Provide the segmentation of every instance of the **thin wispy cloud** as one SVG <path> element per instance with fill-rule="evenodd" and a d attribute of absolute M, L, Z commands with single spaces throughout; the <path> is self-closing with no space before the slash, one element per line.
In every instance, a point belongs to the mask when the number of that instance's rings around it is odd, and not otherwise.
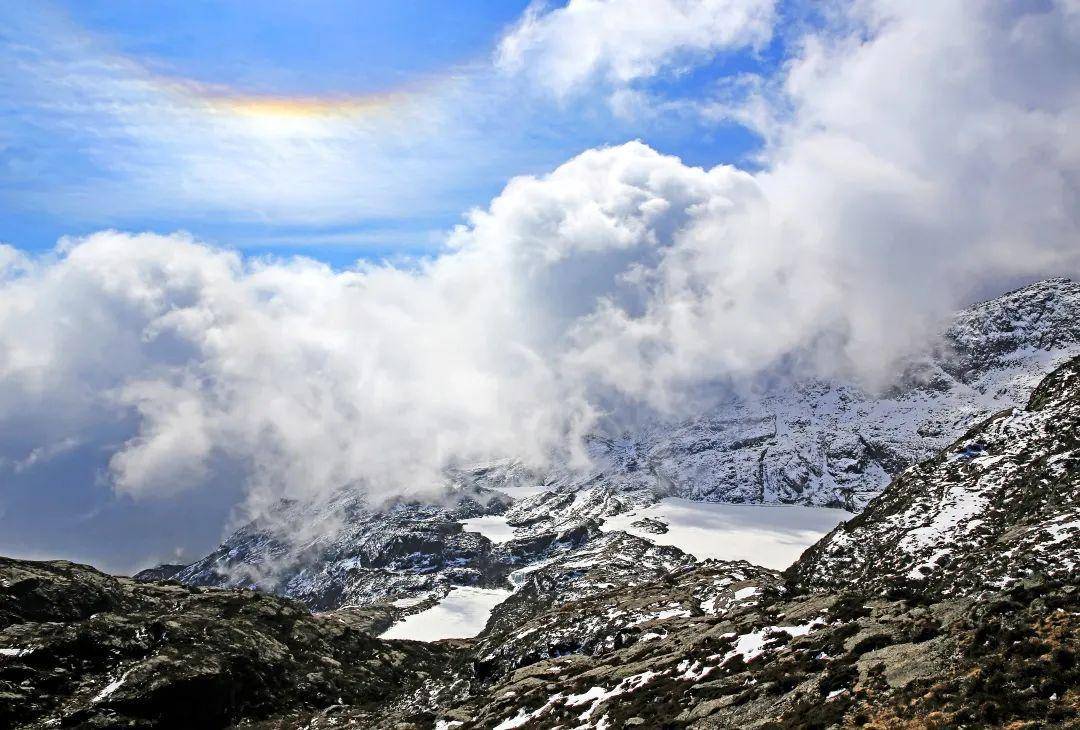
<path fill-rule="evenodd" d="M 91 196 L 103 208 L 98 214 L 122 216 L 152 212 L 198 212 L 202 215 L 226 214 L 239 219 L 329 223 L 415 211 L 422 214 L 431 210 L 424 200 L 446 193 L 445 174 L 462 162 L 454 157 L 476 152 L 470 130 L 455 129 L 450 102 L 478 103 L 466 77 L 448 74 L 423 87 L 349 98 L 262 96 L 158 75 L 133 60 L 112 53 L 73 27 L 39 29 L 32 20 L 25 20 L 21 29 L 33 47 L 6 44 L 5 55 L 19 75 L 8 74 L 9 102 L 21 102 L 15 113 L 59 133 L 69 133 L 73 153 L 97 171 L 92 186 L 79 179 L 63 181 L 57 200 L 41 202 L 72 214 L 82 213 Z M 425 167 L 427 186 L 418 189 L 419 166 Z M 441 146 L 449 140 L 455 142 L 450 155 Z"/>
<path fill-rule="evenodd" d="M 371 94 L 280 95 L 260 94 L 163 74 L 117 51 L 58 15 L 12 12 L 13 20 L 0 42 L 0 55 L 10 71 L 2 78 L 5 102 L 0 124 L 24 148 L 11 156 L 6 194 L 11 203 L 77 218 L 110 221 L 169 215 L 196 219 L 221 216 L 237 221 L 319 225 L 442 214 L 453 204 L 461 211 L 475 197 L 476 179 L 486 186 L 507 166 L 524 167 L 550 153 L 539 139 L 531 148 L 519 145 L 512 127 L 502 126 L 518 114 L 509 108 L 509 97 L 483 64 L 450 68 L 397 89 Z M 38 166 L 61 177 L 30 191 L 19 187 L 21 165 Z M 52 169 L 61 154 L 67 168 Z"/>

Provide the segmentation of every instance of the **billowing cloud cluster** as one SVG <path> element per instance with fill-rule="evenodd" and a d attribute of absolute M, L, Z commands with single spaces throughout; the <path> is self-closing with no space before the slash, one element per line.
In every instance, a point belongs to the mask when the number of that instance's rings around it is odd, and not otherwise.
<path fill-rule="evenodd" d="M 695 206 L 718 206 L 725 195 L 754 194 L 751 178 L 730 168 L 692 169 L 637 144 L 585 153 L 543 179 L 521 178 L 452 237 L 453 252 L 410 270 L 375 266 L 342 273 L 311 261 L 257 262 L 185 238 L 104 232 L 65 244 L 54 257 L 34 262 L 7 251 L 8 271 L 2 295 L 3 370 L 5 419 L 24 420 L 28 414 L 63 413 L 93 434 L 100 419 L 137 413 L 138 433 L 118 450 L 109 465 L 118 491 L 139 495 L 189 488 L 206 479 L 218 458 L 245 465 L 261 494 L 320 492 L 359 481 L 396 490 L 432 487 L 439 468 L 456 461 L 511 454 L 537 461 L 560 449 L 572 451 L 583 429 L 593 426 L 594 409 L 586 379 L 595 369 L 579 344 L 578 328 L 595 311 L 597 296 L 638 308 L 646 304 L 639 285 L 621 281 L 625 272 L 661 255 L 668 241 L 695 218 Z M 65 426 L 48 440 L 73 437 Z"/>
<path fill-rule="evenodd" d="M 943 315 L 989 282 L 1080 270 L 1080 81 L 1080 13 L 1068 1 L 1025 12 L 997 4 L 880 2 L 861 2 L 835 25 L 807 36 L 782 76 L 756 85 L 760 96 L 702 110 L 756 119 L 767 139 L 761 171 L 692 167 L 638 143 L 584 152 L 544 177 L 520 177 L 451 235 L 444 255 L 408 268 L 374 265 L 340 272 L 311 261 L 251 261 L 184 237 L 98 233 L 36 260 L 0 248 L 0 423 L 10 464 L 132 424 L 128 440 L 100 444 L 113 452 L 107 476 L 120 492 L 138 496 L 176 492 L 210 482 L 221 468 L 243 473 L 256 503 L 282 494 L 317 495 L 350 483 L 397 491 L 428 487 L 446 465 L 502 455 L 541 461 L 555 451 L 575 459 L 581 434 L 626 406 L 668 414 L 699 407 L 718 384 L 736 387 L 765 372 L 838 373 L 886 379 L 896 358 L 922 343 Z M 643 37 L 643 50 L 605 59 L 602 68 L 621 77 L 655 70 L 675 45 Z M 534 12 L 517 32 L 527 46 L 563 13 L 606 5 L 581 2 L 547 14 Z"/>

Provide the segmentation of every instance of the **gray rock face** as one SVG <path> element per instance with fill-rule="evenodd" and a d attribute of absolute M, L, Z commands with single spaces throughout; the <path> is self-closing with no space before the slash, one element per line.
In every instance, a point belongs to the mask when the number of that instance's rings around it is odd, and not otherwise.
<path fill-rule="evenodd" d="M 59 561 L 43 563 L 0 559 L 0 727 L 151 728 L 214 728 L 348 703 L 358 718 L 370 711 L 380 711 L 400 697 L 415 695 L 433 675 L 446 676 L 455 657 L 451 649 L 406 642 L 382 642 L 350 624 L 348 613 L 314 616 L 298 603 L 252 591 L 191 588 L 176 584 L 148 583 L 104 575 L 88 567 Z"/>
<path fill-rule="evenodd" d="M 189 566 L 182 564 L 161 564 L 161 565 L 141 571 L 134 577 L 139 580 L 150 581 L 163 581 L 175 579 L 178 574 L 185 570 Z"/>
<path fill-rule="evenodd" d="M 952 352 L 940 357 L 952 377 L 964 383 L 978 383 L 983 373 L 993 369 L 1022 367 L 1031 353 L 1074 350 L 1080 341 L 1080 320 L 1077 316 L 1077 301 L 1080 285 L 1068 279 L 1056 278 L 1043 281 L 969 308 L 960 313 L 945 333 L 945 340 Z"/>
<path fill-rule="evenodd" d="M 1080 357 L 1058 368 L 1037 387 L 1026 410 L 1011 410 L 996 414 L 972 429 L 939 455 L 905 472 L 859 516 L 841 525 L 806 553 L 790 572 L 795 581 L 810 588 L 827 588 L 849 584 L 854 578 L 878 593 L 912 591 L 940 596 L 967 594 L 990 588 L 1006 588 L 1035 575 L 1076 582 L 1080 579 Z"/>

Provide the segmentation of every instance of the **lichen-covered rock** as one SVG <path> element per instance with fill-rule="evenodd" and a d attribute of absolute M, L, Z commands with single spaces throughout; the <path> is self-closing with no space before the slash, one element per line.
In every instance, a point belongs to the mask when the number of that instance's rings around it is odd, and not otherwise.
<path fill-rule="evenodd" d="M 732 590 L 717 612 L 658 611 L 623 641 L 602 650 L 577 651 L 544 657 L 480 682 L 465 701 L 437 712 L 444 725 L 464 730 L 499 727 L 665 728 L 988 727 L 1070 727 L 1080 721 L 1080 671 L 1075 658 L 1080 648 L 1080 597 L 1074 585 L 1034 583 L 980 596 L 928 603 L 912 599 L 888 600 L 852 593 L 790 595 L 768 590 L 767 578 L 760 593 L 740 601 Z M 634 598 L 615 592 L 567 606 L 566 627 L 586 614 L 600 619 L 651 601 L 658 607 L 677 604 L 690 587 L 718 577 L 716 571 L 686 572 L 670 584 L 659 583 L 637 588 Z M 536 622 L 523 625 L 523 633 L 538 629 Z"/>
<path fill-rule="evenodd" d="M 344 703 L 359 710 L 381 710 L 397 699 L 425 689 L 434 676 L 447 676 L 458 654 L 449 647 L 377 640 L 351 624 L 347 615 L 313 615 L 299 603 L 252 591 L 192 588 L 174 584 L 147 583 L 105 575 L 88 567 L 65 562 L 35 563 L 0 558 L 0 727 L 57 727 L 225 727 L 246 719 L 265 719 L 306 709 L 320 710 Z"/>

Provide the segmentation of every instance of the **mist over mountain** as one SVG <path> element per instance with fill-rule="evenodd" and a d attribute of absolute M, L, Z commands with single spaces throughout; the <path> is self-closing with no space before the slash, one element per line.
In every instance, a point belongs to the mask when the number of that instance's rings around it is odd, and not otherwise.
<path fill-rule="evenodd" d="M 774 567 L 785 568 L 799 552 L 838 522 L 860 511 L 904 470 L 928 458 L 992 414 L 1023 406 L 1046 373 L 1080 353 L 1080 284 L 1054 278 L 957 312 L 941 337 L 941 349 L 909 363 L 904 377 L 890 392 L 865 391 L 849 381 L 815 378 L 727 401 L 683 422 L 659 423 L 613 438 L 590 436 L 588 468 L 559 462 L 536 471 L 520 460 L 502 460 L 444 473 L 440 492 L 385 499 L 384 494 L 345 489 L 316 504 L 304 499 L 283 501 L 235 533 L 202 560 L 137 574 L 172 578 L 195 585 L 252 587 L 303 600 L 316 610 L 444 595 L 456 585 L 501 588 L 561 553 L 593 544 L 603 533 L 618 530 L 704 557 L 742 558 L 767 565 L 773 532 L 799 549 L 778 552 Z M 762 513 L 735 509 L 727 520 L 691 505 L 702 502 L 742 505 L 801 505 L 823 511 Z M 722 535 L 742 528 L 746 550 L 735 549 Z M 678 523 L 688 517 L 698 524 L 683 535 Z M 669 514 L 673 499 L 691 501 Z"/>
<path fill-rule="evenodd" d="M 437 490 L 445 469 L 498 458 L 518 458 L 532 467 L 588 462 L 585 434 L 619 435 L 651 421 L 685 419 L 728 397 L 805 377 L 844 378 L 876 390 L 893 384 L 905 360 L 928 350 L 950 314 L 998 285 L 1078 272 L 1076 189 L 1078 93 L 1071 70 L 1077 20 L 1067 2 L 1029 10 L 977 4 L 928 7 L 878 1 L 838 7 L 803 29 L 777 73 L 693 102 L 694 112 L 751 126 L 764 140 L 754 166 L 693 166 L 634 141 L 586 150 L 546 173 L 513 178 L 490 203 L 469 212 L 436 253 L 407 263 L 360 263 L 342 270 L 304 258 L 254 257 L 200 242 L 195 235 L 105 232 L 65 240 L 53 251 L 31 254 L 6 246 L 0 259 L 0 431 L 5 435 L 1 465 L 16 494 L 30 494 L 35 469 L 69 456 L 62 479 L 99 485 L 86 513 L 101 513 L 110 488 L 123 504 L 181 503 L 189 495 L 204 493 L 218 516 L 235 504 L 240 522 L 284 497 L 318 500 L 351 485 L 390 496 Z M 572 97 L 593 82 L 617 97 L 648 95 L 634 83 L 715 46 L 699 39 L 690 15 L 650 51 L 605 45 L 581 70 L 562 69 L 557 94 Z M 515 79 L 529 61 L 550 64 L 561 44 L 580 43 L 576 2 L 565 10 L 535 11 L 500 42 L 502 71 Z M 720 44 L 764 44 L 771 12 L 755 2 L 737 21 L 746 32 Z"/>
<path fill-rule="evenodd" d="M 711 728 L 756 724 L 801 727 L 891 726 L 924 722 L 991 727 L 1030 722 L 1068 728 L 1077 720 L 1077 566 L 1080 561 L 1076 436 L 1080 411 L 1080 359 L 1072 358 L 1043 378 L 1026 404 L 985 419 L 931 459 L 907 470 L 861 513 L 812 546 L 783 574 L 737 560 L 696 561 L 682 551 L 619 531 L 597 536 L 594 523 L 541 543 L 519 534 L 502 557 L 510 562 L 540 547 L 539 562 L 509 574 L 515 590 L 493 608 L 476 638 L 434 640 L 447 623 L 418 642 L 384 629 L 390 622 L 406 625 L 437 610 L 432 597 L 366 601 L 312 614 L 295 602 L 254 591 L 195 588 L 161 580 L 162 570 L 135 582 L 62 561 L 35 563 L 0 558 L 0 685 L 8 699 L 0 717 L 17 727 L 136 724 L 166 726 L 181 721 L 219 727 L 495 728 L 565 726 Z M 441 522 L 447 536 L 447 515 L 400 512 L 380 526 Z M 397 542 L 399 560 L 423 540 L 415 531 Z M 417 587 L 400 581 L 391 595 Z"/>

